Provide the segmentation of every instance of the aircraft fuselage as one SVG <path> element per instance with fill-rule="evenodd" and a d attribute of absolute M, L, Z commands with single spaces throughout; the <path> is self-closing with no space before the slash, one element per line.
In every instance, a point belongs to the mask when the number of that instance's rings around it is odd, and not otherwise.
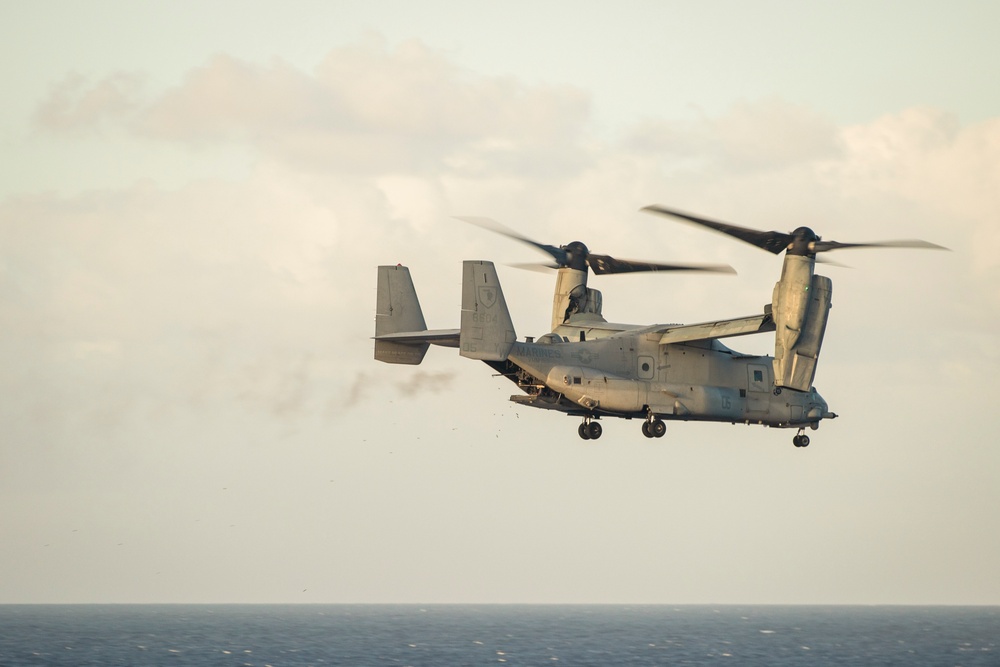
<path fill-rule="evenodd" d="M 815 390 L 775 389 L 771 356 L 742 355 L 715 341 L 662 345 L 657 334 L 623 334 L 584 342 L 555 342 L 556 336 L 546 342 L 514 343 L 507 360 L 524 373 L 510 375 L 529 396 L 511 398 L 519 403 L 564 411 L 573 414 L 609 415 L 671 419 L 754 423 L 778 427 L 798 427 L 815 424 L 829 414 L 827 404 Z"/>

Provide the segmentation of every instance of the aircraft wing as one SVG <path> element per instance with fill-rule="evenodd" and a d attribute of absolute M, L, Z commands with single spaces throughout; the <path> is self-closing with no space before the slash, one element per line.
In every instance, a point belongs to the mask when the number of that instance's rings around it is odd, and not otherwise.
<path fill-rule="evenodd" d="M 421 331 L 388 333 L 374 336 L 374 340 L 380 341 L 409 344 L 429 343 L 441 346 L 459 348 L 460 329 L 440 329 L 438 330 L 425 330 Z"/>
<path fill-rule="evenodd" d="M 760 333 L 771 332 L 775 330 L 775 324 L 771 313 L 767 312 L 763 314 L 740 318 L 687 325 L 673 325 L 661 328 L 655 333 L 662 333 L 659 345 L 732 337 Z"/>

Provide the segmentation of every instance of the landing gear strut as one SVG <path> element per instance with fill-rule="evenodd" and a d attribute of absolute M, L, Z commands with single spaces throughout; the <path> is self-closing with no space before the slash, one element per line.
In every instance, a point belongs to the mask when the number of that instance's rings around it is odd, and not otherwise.
<path fill-rule="evenodd" d="M 581 439 L 588 440 L 595 440 L 600 438 L 603 432 L 603 427 L 596 421 L 592 421 L 591 417 L 584 417 L 583 421 L 578 428 L 578 433 Z"/>
<path fill-rule="evenodd" d="M 810 443 L 810 438 L 804 432 L 804 428 L 800 428 L 796 436 L 793 437 L 793 443 L 795 447 L 807 447 Z"/>
<path fill-rule="evenodd" d="M 666 431 L 666 425 L 661 419 L 657 418 L 650 414 L 646 421 L 644 421 L 641 428 L 643 435 L 649 438 L 662 438 Z"/>

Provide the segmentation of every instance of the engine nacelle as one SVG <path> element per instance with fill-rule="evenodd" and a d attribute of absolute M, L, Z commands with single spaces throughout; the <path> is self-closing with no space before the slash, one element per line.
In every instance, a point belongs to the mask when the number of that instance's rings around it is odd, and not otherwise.
<path fill-rule="evenodd" d="M 552 327 L 553 331 L 566 322 L 573 316 L 579 314 L 589 314 L 603 321 L 602 311 L 603 299 L 601 291 L 587 287 L 587 272 L 565 267 L 559 268 L 553 300 Z"/>
<path fill-rule="evenodd" d="M 776 386 L 805 391 L 810 391 L 815 374 L 832 300 L 832 282 L 828 277 L 812 274 L 814 258 L 800 255 L 786 255 L 781 278 L 774 288 L 772 310 L 776 328 L 773 366 Z"/>

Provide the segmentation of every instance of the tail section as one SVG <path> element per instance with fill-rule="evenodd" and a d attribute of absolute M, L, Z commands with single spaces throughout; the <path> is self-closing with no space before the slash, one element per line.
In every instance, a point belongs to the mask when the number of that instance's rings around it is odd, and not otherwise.
<path fill-rule="evenodd" d="M 375 356 L 376 360 L 390 363 L 415 365 L 421 363 L 429 346 L 428 342 L 410 342 L 406 343 L 377 339 L 381 336 L 409 332 L 422 332 L 426 330 L 426 325 L 408 268 L 400 265 L 378 267 Z"/>
<path fill-rule="evenodd" d="M 488 261 L 468 260 L 463 263 L 463 279 L 460 342 L 460 355 L 470 358 L 491 361 L 502 361 L 506 359 L 516 339 L 516 335 L 499 281 L 494 264 Z"/>

